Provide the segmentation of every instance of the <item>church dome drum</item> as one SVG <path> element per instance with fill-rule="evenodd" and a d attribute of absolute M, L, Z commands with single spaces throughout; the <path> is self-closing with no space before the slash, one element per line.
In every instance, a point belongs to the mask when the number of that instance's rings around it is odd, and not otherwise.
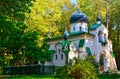
<path fill-rule="evenodd" d="M 77 10 L 70 18 L 70 23 L 85 22 L 88 22 L 88 18 L 87 18 L 86 14 L 83 13 L 79 10 Z"/>
<path fill-rule="evenodd" d="M 96 18 L 96 21 L 101 21 L 102 18 L 99 16 Z"/>

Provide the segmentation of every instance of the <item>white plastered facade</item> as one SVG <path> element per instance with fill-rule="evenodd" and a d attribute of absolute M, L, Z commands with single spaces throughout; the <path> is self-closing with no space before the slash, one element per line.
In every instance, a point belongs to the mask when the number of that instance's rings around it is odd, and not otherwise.
<path fill-rule="evenodd" d="M 89 31 L 89 34 L 88 32 L 87 23 L 73 23 L 75 24 L 71 24 L 70 29 L 70 33 L 76 33 L 76 32 L 79 34 L 75 35 L 73 35 L 68 38 L 68 41 L 72 41 L 71 42 L 69 45 L 69 49 L 68 58 L 67 58 L 65 53 L 64 52 L 62 48 L 63 48 L 61 44 L 61 47 L 59 47 L 59 42 L 64 41 L 64 38 L 55 39 L 51 40 L 48 40 L 48 44 L 50 44 L 50 46 L 49 50 L 54 50 L 56 51 L 52 57 L 53 57 L 51 63 L 52 61 L 51 65 L 59 66 L 63 66 L 65 65 L 67 61 L 72 60 L 74 58 L 78 58 L 85 59 L 88 55 L 88 51 L 87 53 L 86 47 L 88 47 L 91 52 L 91 56 L 92 55 L 96 57 L 96 62 L 98 63 L 103 62 L 103 64 L 99 64 L 99 67 L 101 71 L 107 71 L 111 69 L 112 70 L 117 69 L 116 64 L 115 58 L 112 58 L 111 54 L 110 53 L 112 50 L 113 52 L 112 48 L 112 44 L 110 40 L 108 40 L 108 31 L 106 27 L 102 24 L 98 27 Z M 79 47 L 80 41 L 82 39 L 84 39 L 84 43 L 82 47 Z M 105 45 L 101 45 L 103 44 L 99 41 L 102 40 L 102 42 L 107 42 L 107 44 Z M 60 48 L 60 51 L 57 50 Z M 82 33 L 78 33 L 80 32 L 84 32 Z"/>

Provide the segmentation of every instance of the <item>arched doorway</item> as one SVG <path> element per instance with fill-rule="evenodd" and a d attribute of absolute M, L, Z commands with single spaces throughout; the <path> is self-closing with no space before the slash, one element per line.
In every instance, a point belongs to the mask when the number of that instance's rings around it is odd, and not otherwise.
<path fill-rule="evenodd" d="M 105 55 L 106 54 L 102 53 L 100 55 L 100 71 L 104 71 L 104 61 Z"/>

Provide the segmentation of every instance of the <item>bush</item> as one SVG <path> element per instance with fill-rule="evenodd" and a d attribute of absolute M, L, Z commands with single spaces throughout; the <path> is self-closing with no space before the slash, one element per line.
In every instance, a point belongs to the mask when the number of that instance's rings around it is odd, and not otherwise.
<path fill-rule="evenodd" d="M 97 72 L 97 68 L 94 68 L 96 67 L 92 64 L 91 63 L 89 60 L 82 60 L 74 59 L 76 60 L 72 60 L 74 61 L 74 65 L 70 64 L 72 65 L 67 65 L 63 67 L 58 68 L 56 71 L 56 76 L 59 76 L 65 79 L 66 78 L 82 79 L 97 79 L 98 77 Z"/>
<path fill-rule="evenodd" d="M 70 66 L 64 66 L 57 68 L 55 73 L 55 77 L 63 78 L 63 79 L 67 78 L 71 78 L 70 72 L 69 69 L 70 71 Z"/>
<path fill-rule="evenodd" d="M 70 69 L 71 74 L 74 79 L 83 79 L 81 78 L 85 79 L 83 78 L 87 79 L 85 78 L 89 79 L 87 78 L 92 79 L 97 79 L 96 69 L 93 64 L 92 65 L 89 61 L 83 60 L 77 60 L 77 64 L 76 62 L 75 65 L 71 66 L 71 71 Z"/>

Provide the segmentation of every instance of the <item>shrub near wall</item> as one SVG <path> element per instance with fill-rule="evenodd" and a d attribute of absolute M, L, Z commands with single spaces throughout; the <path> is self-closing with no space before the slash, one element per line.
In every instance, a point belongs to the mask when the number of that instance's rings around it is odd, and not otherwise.
<path fill-rule="evenodd" d="M 75 64 L 74 65 L 66 66 L 60 68 L 56 70 L 56 76 L 60 76 L 64 78 L 69 78 L 80 79 L 84 78 L 82 79 L 98 79 L 98 75 L 96 71 L 96 69 L 94 65 L 89 62 L 91 61 L 83 60 L 75 60 Z"/>

